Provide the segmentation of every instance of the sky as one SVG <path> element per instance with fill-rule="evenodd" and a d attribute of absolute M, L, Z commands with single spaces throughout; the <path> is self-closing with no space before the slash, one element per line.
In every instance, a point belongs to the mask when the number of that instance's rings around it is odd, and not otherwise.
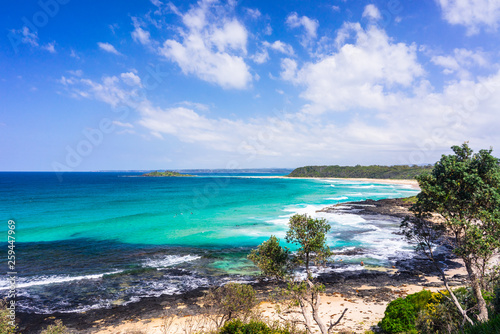
<path fill-rule="evenodd" d="M 433 164 L 443 154 L 451 153 L 450 147 L 468 141 L 474 149 L 500 149 L 500 0 L 403 0 L 375 1 L 335 0 L 305 1 L 299 0 L 241 1 L 93 0 L 4 1 L 0 21 L 0 150 L 0 171 L 75 171 L 152 169 L 297 167 L 307 165 Z"/>

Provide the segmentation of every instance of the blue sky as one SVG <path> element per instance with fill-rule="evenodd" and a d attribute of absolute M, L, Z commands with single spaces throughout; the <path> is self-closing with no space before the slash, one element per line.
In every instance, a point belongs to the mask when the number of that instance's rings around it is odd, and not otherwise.
<path fill-rule="evenodd" d="M 324 164 L 417 164 L 434 162 L 453 145 L 468 141 L 474 149 L 489 148 L 500 149 L 500 2 L 493 0 L 354 1 L 350 0 L 308 1 L 204 1 L 128 0 L 112 1 L 42 0 L 4 3 L 0 23 L 3 36 L 0 42 L 0 170 L 82 171 L 86 170 L 283 167 Z"/>

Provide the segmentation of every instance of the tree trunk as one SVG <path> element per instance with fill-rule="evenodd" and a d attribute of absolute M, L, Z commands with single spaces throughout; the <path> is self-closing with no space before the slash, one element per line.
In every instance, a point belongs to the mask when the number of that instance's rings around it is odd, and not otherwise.
<path fill-rule="evenodd" d="M 447 280 L 446 276 L 439 266 L 434 262 L 439 271 L 441 275 L 446 289 L 449 293 L 452 298 L 452 300 L 455 305 L 466 321 L 467 321 L 472 325 L 474 325 L 474 322 L 468 317 L 466 312 L 462 307 L 459 302 L 457 298 L 449 286 Z"/>
<path fill-rule="evenodd" d="M 314 284 L 308 279 L 307 280 L 308 286 L 310 290 L 311 294 L 311 298 L 310 303 L 312 310 L 313 318 L 316 323 L 318 326 L 322 334 L 328 334 L 328 330 L 326 326 L 322 320 L 319 314 L 320 300 L 320 295 L 318 291 L 314 291 L 313 288 L 314 288 Z"/>
<path fill-rule="evenodd" d="M 473 289 L 473 293 L 476 299 L 479 312 L 478 317 L 479 322 L 488 322 L 488 312 L 487 308 L 486 303 L 482 295 L 481 286 L 476 274 L 473 269 L 471 264 L 469 260 L 464 261 L 468 274 L 472 289 Z"/>
<path fill-rule="evenodd" d="M 301 298 L 299 298 L 299 304 L 301 308 L 302 313 L 304 318 L 306 330 L 310 333 L 312 334 L 313 332 L 312 326 L 312 322 L 306 305 L 304 300 Z"/>
<path fill-rule="evenodd" d="M 432 248 L 431 243 L 427 242 L 427 249 L 428 253 L 424 251 L 425 255 L 431 260 L 436 268 L 439 272 L 443 280 L 446 289 L 449 293 L 454 304 L 457 308 L 460 313 L 466 321 L 467 321 L 472 325 L 474 325 L 474 322 L 468 317 L 466 312 L 462 307 L 459 302 L 457 298 L 448 284 L 448 279 L 447 281 L 446 275 L 439 265 L 435 258 L 434 259 L 434 254 Z"/>

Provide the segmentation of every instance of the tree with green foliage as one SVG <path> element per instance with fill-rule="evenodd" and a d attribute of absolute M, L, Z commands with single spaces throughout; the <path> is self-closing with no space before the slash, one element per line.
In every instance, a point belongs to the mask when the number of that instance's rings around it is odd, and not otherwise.
<path fill-rule="evenodd" d="M 289 229 L 286 235 L 286 241 L 292 244 L 300 245 L 300 247 L 296 252 L 295 258 L 299 264 L 305 264 L 305 266 L 308 277 L 311 275 L 310 270 L 310 263 L 312 262 L 317 265 L 324 263 L 327 257 L 332 256 L 329 248 L 326 244 L 326 235 L 330 229 L 330 226 L 325 219 L 314 219 L 304 214 L 305 215 L 296 214 L 290 218 L 289 225 Z"/>
<path fill-rule="evenodd" d="M 298 245 L 296 253 L 291 256 L 288 249 L 280 246 L 278 240 L 273 236 L 249 255 L 249 259 L 253 261 L 256 266 L 260 268 L 265 275 L 275 278 L 281 278 L 287 282 L 287 288 L 280 291 L 281 295 L 291 299 L 291 305 L 298 305 L 304 318 L 304 325 L 309 333 L 313 333 L 313 319 L 320 329 L 321 333 L 326 334 L 331 333 L 334 326 L 341 321 L 347 309 L 343 313 L 335 324 L 332 320 L 327 327 L 319 315 L 320 299 L 320 292 L 324 291 L 324 286 L 314 283 L 310 269 L 311 264 L 321 265 L 325 263 L 327 257 L 331 255 L 330 249 L 326 244 L 326 235 L 330 228 L 325 219 L 314 219 L 306 215 L 297 215 L 291 217 L 289 221 L 289 229 L 286 235 L 287 242 Z M 306 280 L 298 280 L 291 275 L 290 269 L 301 265 L 305 265 L 306 273 Z"/>
<path fill-rule="evenodd" d="M 259 245 L 257 249 L 252 250 L 248 257 L 261 271 L 264 276 L 276 279 L 282 279 L 290 273 L 290 250 L 286 247 L 281 247 L 278 238 L 273 235 L 270 239 Z"/>
<path fill-rule="evenodd" d="M 472 321 L 461 307 L 446 283 L 446 277 L 436 261 L 432 253 L 432 246 L 443 241 L 447 237 L 456 255 L 463 260 L 476 301 L 477 315 L 478 321 L 483 322 L 488 321 L 488 313 L 487 306 L 482 294 L 482 288 L 486 286 L 485 278 L 487 275 L 489 260 L 497 253 L 500 246 L 500 173 L 499 160 L 491 155 L 492 150 L 481 150 L 475 154 L 465 142 L 462 146 L 453 146 L 454 155 L 443 155 L 439 162 L 435 165 L 431 173 L 427 173 L 417 177 L 421 191 L 417 196 L 417 202 L 411 207 L 414 217 L 406 219 L 402 225 L 403 231 L 409 239 L 417 241 L 419 249 L 426 253 L 442 273 L 443 280 L 457 307 L 470 324 Z M 436 215 L 441 219 L 437 222 L 429 222 Z"/>

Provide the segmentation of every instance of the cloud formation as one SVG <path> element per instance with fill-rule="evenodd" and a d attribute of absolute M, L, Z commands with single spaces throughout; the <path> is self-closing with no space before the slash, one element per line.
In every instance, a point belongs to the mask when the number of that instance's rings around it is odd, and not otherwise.
<path fill-rule="evenodd" d="M 302 37 L 302 44 L 307 45 L 311 41 L 317 37 L 317 30 L 319 26 L 319 22 L 306 16 L 299 17 L 297 13 L 293 12 L 288 16 L 286 20 L 286 24 L 291 28 L 298 28 L 302 27 L 306 33 Z"/>
<path fill-rule="evenodd" d="M 252 80 L 250 70 L 243 57 L 247 54 L 247 43 L 248 33 L 246 29 L 231 12 L 230 8 L 218 6 L 216 1 L 204 0 L 193 6 L 187 13 L 179 13 L 183 23 L 184 27 L 178 27 L 178 39 L 167 39 L 159 50 L 161 55 L 177 64 L 185 74 L 192 74 L 205 81 L 216 84 L 226 89 L 243 89 L 248 88 Z"/>
<path fill-rule="evenodd" d="M 117 55 L 121 55 L 121 53 L 116 50 L 114 46 L 109 43 L 100 42 L 96 43 L 98 44 L 99 48 L 109 53 L 111 53 Z"/>
<path fill-rule="evenodd" d="M 380 12 L 376 6 L 372 4 L 370 4 L 366 6 L 362 15 L 363 18 L 367 18 L 375 20 L 378 20 L 382 18 L 382 16 Z"/>
<path fill-rule="evenodd" d="M 283 79 L 306 88 L 300 96 L 311 102 L 303 110 L 309 113 L 321 113 L 327 111 L 343 111 L 355 108 L 367 108 L 381 110 L 394 104 L 397 94 L 393 87 L 409 87 L 415 79 L 423 75 L 424 71 L 421 65 L 417 62 L 416 46 L 402 43 L 393 43 L 384 31 L 374 26 L 363 29 L 359 23 L 346 23 L 338 33 L 337 43 L 340 43 L 338 51 L 330 55 L 323 55 L 318 62 L 307 62 L 299 69 L 296 62 L 290 59 L 283 59 L 281 76 Z M 346 40 L 352 36 L 355 42 L 347 44 Z"/>
<path fill-rule="evenodd" d="M 490 31 L 496 31 L 498 28 L 500 20 L 500 2 L 497 0 L 437 0 L 442 10 L 444 19 L 451 24 L 466 26 L 468 35 L 478 34 L 483 27 Z"/>

